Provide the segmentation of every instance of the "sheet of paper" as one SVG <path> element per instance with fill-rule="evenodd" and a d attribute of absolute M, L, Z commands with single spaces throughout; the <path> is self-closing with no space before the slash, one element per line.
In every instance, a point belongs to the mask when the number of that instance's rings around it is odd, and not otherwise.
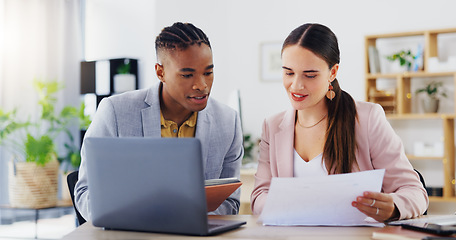
<path fill-rule="evenodd" d="M 368 217 L 350 204 L 365 191 L 380 192 L 383 180 L 385 169 L 374 170 L 351 173 L 308 178 L 273 178 L 271 184 L 265 206 L 259 219 L 265 225 L 304 225 L 345 226 L 367 225 L 372 226 L 378 225 L 384 226 Z"/>

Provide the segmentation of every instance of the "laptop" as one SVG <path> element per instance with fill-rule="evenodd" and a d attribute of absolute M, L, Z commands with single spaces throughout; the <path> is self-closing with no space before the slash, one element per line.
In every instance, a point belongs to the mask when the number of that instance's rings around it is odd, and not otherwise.
<path fill-rule="evenodd" d="M 111 229 L 194 235 L 212 235 L 237 228 L 246 223 L 242 221 L 232 221 L 216 219 L 208 219 L 201 148 L 201 142 L 195 138 L 93 138 L 87 137 L 84 143 L 85 148 L 88 179 L 88 185 L 90 192 L 91 221 L 94 226 Z"/>
<path fill-rule="evenodd" d="M 402 228 L 425 232 L 440 235 L 451 235 L 456 234 L 456 215 L 436 215 L 434 216 L 424 216 L 419 218 L 411 219 L 396 221 L 388 223 L 390 225 L 401 226 Z"/>

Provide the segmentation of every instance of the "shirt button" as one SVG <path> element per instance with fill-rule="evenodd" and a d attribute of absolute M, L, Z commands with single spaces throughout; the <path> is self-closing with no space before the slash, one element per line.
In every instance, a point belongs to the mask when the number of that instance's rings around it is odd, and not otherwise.
<path fill-rule="evenodd" d="M 174 129 L 173 132 L 176 133 L 177 131 L 177 129 Z"/>

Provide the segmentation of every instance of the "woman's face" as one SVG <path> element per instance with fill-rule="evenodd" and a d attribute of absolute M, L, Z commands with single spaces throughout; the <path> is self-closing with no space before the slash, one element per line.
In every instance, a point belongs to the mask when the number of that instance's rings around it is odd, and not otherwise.
<path fill-rule="evenodd" d="M 327 63 L 322 59 L 309 50 L 298 45 L 293 45 L 285 48 L 282 53 L 283 83 L 292 105 L 295 109 L 300 110 L 311 108 L 320 104 L 324 104 L 324 99 L 330 84 L 336 77 L 339 65 L 335 64 L 330 70 Z"/>

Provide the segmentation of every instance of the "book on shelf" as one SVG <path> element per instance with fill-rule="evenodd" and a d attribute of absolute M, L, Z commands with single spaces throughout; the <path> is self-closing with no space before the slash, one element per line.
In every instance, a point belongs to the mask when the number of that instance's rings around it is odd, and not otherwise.
<path fill-rule="evenodd" d="M 205 180 L 206 199 L 207 203 L 207 210 L 208 212 L 216 210 L 234 191 L 239 188 L 242 184 L 240 180 L 236 178 L 223 178 L 221 179 L 213 179 Z"/>
<path fill-rule="evenodd" d="M 375 74 L 380 73 L 380 61 L 378 51 L 376 47 L 374 46 L 369 46 L 368 48 L 369 66 L 369 71 L 371 74 Z"/>

